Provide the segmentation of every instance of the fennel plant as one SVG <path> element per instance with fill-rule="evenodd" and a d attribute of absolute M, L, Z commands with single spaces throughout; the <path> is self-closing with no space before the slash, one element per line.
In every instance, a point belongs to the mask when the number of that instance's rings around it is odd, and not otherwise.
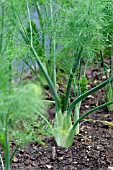
<path fill-rule="evenodd" d="M 41 58 L 38 47 L 35 42 L 33 28 L 31 13 L 31 2 L 26 0 L 26 8 L 27 20 L 29 24 L 29 34 L 26 29 L 26 25 L 22 22 L 20 13 L 19 9 L 15 8 L 15 2 L 13 2 L 13 7 L 14 15 L 19 24 L 19 30 L 22 37 L 27 46 L 28 50 L 32 53 L 32 59 L 36 61 L 46 80 L 53 94 L 55 101 L 55 108 L 56 108 L 54 124 L 53 127 L 51 124 L 53 135 L 58 146 L 67 147 L 71 146 L 73 142 L 74 135 L 79 133 L 79 122 L 86 116 L 94 111 L 113 103 L 113 101 L 108 102 L 102 105 L 96 107 L 83 114 L 80 118 L 79 116 L 80 108 L 81 103 L 87 96 L 92 94 L 98 90 L 104 87 L 113 81 L 113 77 L 112 76 L 95 87 L 81 94 L 81 86 L 79 82 L 77 91 L 78 95 L 72 103 L 68 104 L 69 99 L 70 95 L 71 86 L 75 77 L 75 73 L 80 66 L 82 59 L 87 60 L 87 56 L 89 61 L 93 53 L 94 57 L 102 47 L 104 42 L 103 41 L 103 34 L 102 30 L 104 23 L 104 18 L 103 20 L 104 12 L 104 4 L 99 0 L 95 2 L 94 0 L 90 1 L 91 0 L 84 1 L 80 0 L 79 2 L 71 1 L 66 2 L 56 1 L 51 0 L 46 3 L 46 7 L 50 7 L 46 9 L 50 9 L 49 14 L 50 22 L 47 23 L 51 25 L 50 30 L 44 35 L 48 35 L 47 33 L 50 32 L 50 37 L 52 37 L 52 53 L 52 60 L 51 58 L 52 65 L 52 69 L 53 77 L 49 72 L 47 66 L 51 68 L 50 62 L 46 67 Z M 73 53 L 73 58 L 66 89 L 64 97 L 61 99 L 58 93 L 56 78 L 57 56 L 62 54 L 62 52 L 65 48 L 69 48 L 69 52 L 71 49 Z M 60 17 L 58 23 L 58 24 L 54 25 L 56 22 L 54 15 L 61 9 Z M 34 0 L 32 4 L 35 6 L 38 1 Z M 68 63 L 69 60 L 69 56 L 64 56 Z M 55 48 L 60 44 L 61 45 L 59 49 Z M 55 7 L 55 3 L 58 8 L 57 10 Z M 39 17 L 43 17 L 41 13 Z M 42 25 L 42 19 L 38 19 L 41 21 Z M 63 108 L 61 107 L 63 102 Z M 44 0 L 41 5 L 45 2 Z M 73 109 L 74 111 L 74 117 L 73 114 Z M 41 35 L 40 37 L 45 37 Z M 75 79 L 75 84 L 77 83 Z M 40 41 L 40 38 L 37 39 Z M 62 60 L 65 58 L 61 58 Z"/>

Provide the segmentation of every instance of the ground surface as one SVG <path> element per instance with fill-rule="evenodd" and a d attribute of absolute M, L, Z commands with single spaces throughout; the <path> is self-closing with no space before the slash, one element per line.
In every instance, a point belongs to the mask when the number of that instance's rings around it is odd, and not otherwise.
<path fill-rule="evenodd" d="M 53 139 L 52 138 L 44 140 L 47 146 L 48 147 L 42 147 L 38 145 L 34 144 L 31 144 L 28 148 L 24 149 L 19 149 L 17 153 L 13 164 L 11 169 L 14 170 L 16 169 L 21 170 L 50 170 L 48 169 L 55 170 L 62 170 L 60 169 L 67 170 L 108 170 L 113 169 L 113 129 L 109 127 L 109 126 L 102 123 L 96 122 L 92 122 L 88 121 L 90 122 L 85 122 L 81 127 L 81 131 L 80 135 L 76 136 L 74 141 L 73 146 L 67 149 L 61 148 L 56 146 Z M 110 121 L 113 120 L 113 114 L 111 113 L 108 114 L 106 109 L 104 109 L 94 114 L 96 115 L 93 116 L 97 119 Z"/>
<path fill-rule="evenodd" d="M 105 121 L 112 122 L 113 120 L 113 112 L 108 112 L 107 108 L 105 108 L 92 113 L 91 115 L 87 117 L 85 121 L 81 126 L 80 130 L 80 134 L 76 136 L 75 137 L 73 145 L 69 148 L 63 148 L 57 147 L 55 143 L 53 138 L 48 138 L 44 139 L 45 144 L 46 142 L 46 147 L 36 144 L 31 144 L 27 147 L 24 149 L 19 148 L 13 160 L 12 167 L 11 165 L 11 170 L 66 170 L 113 170 L 113 126 L 108 126 L 111 124 L 107 124 L 104 122 L 99 122 L 101 121 Z M 81 114 L 86 111 L 104 102 L 103 92 L 101 93 L 98 92 L 93 95 L 88 97 L 87 98 L 82 104 L 81 109 Z M 88 69 L 87 73 L 88 79 L 90 79 L 95 82 L 99 80 L 98 75 L 98 68 L 96 71 L 96 69 L 92 71 Z M 51 111 L 49 112 L 54 112 L 54 107 Z M 92 88 L 90 84 L 88 88 Z M 95 120 L 100 120 L 98 121 L 93 121 Z M 104 76 L 103 79 L 105 78 Z"/>

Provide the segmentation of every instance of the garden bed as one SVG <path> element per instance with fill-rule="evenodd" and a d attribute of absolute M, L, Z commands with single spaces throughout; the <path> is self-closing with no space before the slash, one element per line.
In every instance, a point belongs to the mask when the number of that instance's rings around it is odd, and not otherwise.
<path fill-rule="evenodd" d="M 14 169 L 23 170 L 42 170 L 40 169 L 47 170 L 49 169 L 54 170 L 61 170 L 59 169 L 68 170 L 108 170 L 113 169 L 113 125 L 111 124 L 107 124 L 107 122 L 112 122 L 113 120 L 113 112 L 108 112 L 107 108 L 105 108 L 100 110 L 96 111 L 87 117 L 81 125 L 80 131 L 79 135 L 75 136 L 74 142 L 72 146 L 68 148 L 63 148 L 56 146 L 56 145 L 53 138 L 49 137 L 44 139 L 43 140 L 46 145 L 45 147 L 42 146 L 38 144 L 33 143 L 28 146 L 24 149 L 19 148 L 13 160 L 12 167 L 11 165 L 11 170 L 16 170 Z M 86 98 L 86 100 L 82 102 L 81 110 L 81 114 L 90 109 L 100 104 L 104 103 L 104 91 L 102 90 L 101 92 L 97 92 L 93 95 L 90 96 Z M 89 68 L 87 72 L 87 77 L 89 80 L 89 82 L 93 82 L 99 81 L 100 78 L 98 72 L 98 68 L 91 71 Z M 50 111 L 54 113 L 54 108 L 51 108 Z M 87 87 L 89 88 L 95 84 L 93 83 L 92 84 Z M 13 143 L 12 144 L 12 148 L 15 147 Z M 108 121 L 106 122 L 103 121 Z"/>
<path fill-rule="evenodd" d="M 57 146 L 52 138 L 45 139 L 44 142 L 46 143 L 46 147 L 43 147 L 37 144 L 32 144 L 27 147 L 28 148 L 23 149 L 19 149 L 14 158 L 11 170 L 19 169 L 17 170 L 37 170 L 44 169 L 44 170 L 48 169 L 61 170 L 59 169 L 68 170 L 76 169 L 79 170 L 102 170 L 113 169 L 113 129 L 111 128 L 107 125 L 101 123 L 95 122 L 85 122 L 81 127 L 81 131 L 80 135 L 76 136 L 73 144 L 74 145 L 69 148 L 65 149 L 66 148 L 61 148 Z M 113 116 L 112 113 L 108 113 L 106 109 L 102 109 L 102 110 L 95 113 L 92 118 L 95 119 L 93 118 L 100 120 L 106 120 L 110 121 L 113 120 Z"/>
<path fill-rule="evenodd" d="M 51 0 L 47 2 L 47 0 L 32 1 L 28 0 L 21 2 L 17 0 L 12 1 L 5 4 L 5 0 L 0 2 L 0 21 L 1 25 L 0 30 L 0 104 L 0 170 L 22 170 L 59 169 L 96 170 L 113 170 L 113 80 L 113 32 L 112 28 L 113 18 L 113 8 L 112 1 L 83 1 L 59 1 Z"/>

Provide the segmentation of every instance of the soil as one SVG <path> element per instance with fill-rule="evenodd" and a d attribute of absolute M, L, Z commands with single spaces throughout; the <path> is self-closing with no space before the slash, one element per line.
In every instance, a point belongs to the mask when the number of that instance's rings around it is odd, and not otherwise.
<path fill-rule="evenodd" d="M 113 169 L 113 129 L 111 129 L 106 125 L 99 123 L 93 123 L 87 122 L 81 126 L 81 131 L 80 135 L 75 136 L 75 139 L 73 144 L 74 145 L 69 148 L 63 148 L 56 146 L 56 145 L 53 138 L 49 138 L 45 140 L 47 146 L 46 147 L 42 147 L 37 144 L 31 144 L 28 148 L 24 149 L 19 149 L 13 161 L 12 168 L 10 169 L 15 170 L 15 169 L 22 170 L 50 170 L 48 169 L 55 170 L 62 170 L 60 169 L 67 170 L 108 170 Z M 98 113 L 98 118 L 100 115 L 100 119 L 102 116 L 106 117 L 106 112 L 103 110 L 102 112 Z M 107 118 L 110 117 L 111 120 L 111 114 L 107 114 Z"/>
<path fill-rule="evenodd" d="M 113 122 L 113 112 L 109 112 L 107 108 L 104 108 L 95 112 L 94 112 L 85 119 L 82 123 L 80 127 L 80 134 L 75 136 L 73 145 L 71 147 L 67 148 L 63 148 L 56 146 L 54 139 L 50 137 L 48 137 L 43 140 L 46 144 L 46 146 L 45 147 L 35 143 L 28 144 L 30 145 L 25 148 L 19 148 L 13 160 L 12 167 L 11 165 L 11 170 L 67 170 L 113 170 L 113 125 L 108 124 L 103 121 Z M 86 98 L 86 100 L 82 102 L 81 110 L 81 114 L 90 109 L 105 102 L 104 99 L 104 90 L 100 91 L 102 92 L 97 92 L 93 95 L 90 96 Z M 100 79 L 100 75 L 98 73 L 98 68 L 92 69 L 94 70 L 88 69 L 87 72 L 87 78 L 93 82 L 93 83 L 88 86 L 89 89 L 95 85 Z M 54 107 L 49 110 L 54 114 Z M 103 74 L 102 79 L 106 78 Z"/>
<path fill-rule="evenodd" d="M 53 138 L 48 138 L 43 141 L 46 143 L 46 147 L 43 147 L 37 144 L 32 144 L 28 147 L 24 149 L 19 149 L 17 152 L 12 165 L 12 170 L 18 169 L 19 170 L 50 170 L 48 169 L 55 170 L 61 170 L 59 169 L 68 170 L 108 170 L 113 169 L 113 129 L 111 128 L 107 125 L 103 123 L 97 122 L 88 121 L 88 118 L 87 121 L 81 125 L 81 130 L 79 135 L 75 136 L 74 142 L 72 147 L 67 148 L 63 148 L 56 146 L 56 145 Z M 92 117 L 92 119 L 105 120 L 109 121 L 113 120 L 113 115 L 112 113 L 108 113 L 106 109 L 102 109 L 102 110 L 97 112 L 90 117 L 89 121 Z"/>

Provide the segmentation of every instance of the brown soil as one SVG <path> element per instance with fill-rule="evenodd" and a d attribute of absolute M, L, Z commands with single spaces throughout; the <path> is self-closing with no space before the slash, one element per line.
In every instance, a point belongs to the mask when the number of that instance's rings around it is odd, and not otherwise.
<path fill-rule="evenodd" d="M 13 170 L 17 169 L 20 170 L 50 170 L 48 169 L 55 170 L 62 170 L 60 169 L 67 170 L 108 170 L 113 169 L 113 129 L 111 128 L 107 125 L 103 123 L 88 121 L 88 120 L 81 125 L 81 130 L 80 135 L 75 136 L 75 139 L 73 144 L 74 145 L 69 148 L 63 148 L 56 146 L 56 145 L 53 138 L 49 138 L 44 140 L 47 146 L 43 147 L 37 144 L 32 144 L 24 150 L 20 148 L 17 152 L 11 168 Z M 93 118 L 100 120 L 105 120 L 109 121 L 113 120 L 113 115 L 112 113 L 108 113 L 106 109 L 102 109 L 101 111 L 98 111 L 89 118 L 95 119 Z"/>
<path fill-rule="evenodd" d="M 66 170 L 113 170 L 113 126 L 110 126 L 104 122 L 94 121 L 95 120 L 100 120 L 104 121 L 113 122 L 113 112 L 108 112 L 107 108 L 104 108 L 93 113 L 85 119 L 85 121 L 81 124 L 80 133 L 79 135 L 75 136 L 74 142 L 72 146 L 68 148 L 63 148 L 56 146 L 56 145 L 53 138 L 48 138 L 44 139 L 45 144 L 46 142 L 46 147 L 44 147 L 38 144 L 33 143 L 24 149 L 19 148 L 13 160 L 12 167 L 11 165 L 11 170 Z M 82 103 L 81 110 L 81 114 L 86 111 L 100 104 L 104 103 L 103 92 L 104 91 L 100 92 L 102 93 L 98 92 L 91 96 L 87 97 L 87 99 Z M 100 79 L 99 78 L 98 73 L 96 70 L 90 71 L 92 70 L 88 70 L 87 73 L 88 79 L 95 80 L 95 82 Z M 88 87 L 91 88 L 91 85 Z M 54 113 L 54 108 L 53 111 Z"/>

